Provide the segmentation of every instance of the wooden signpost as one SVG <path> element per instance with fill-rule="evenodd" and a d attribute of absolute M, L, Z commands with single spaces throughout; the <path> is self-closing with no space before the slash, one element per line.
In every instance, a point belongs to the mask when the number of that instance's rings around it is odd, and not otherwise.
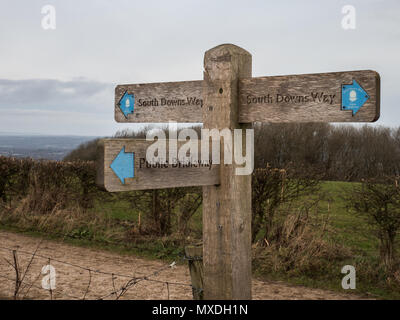
<path fill-rule="evenodd" d="M 357 71 L 296 75 L 250 78 L 250 77 L 239 79 L 239 94 L 238 119 L 240 123 L 267 122 L 281 123 L 286 122 L 374 122 L 379 118 L 380 108 L 380 78 L 377 72 L 369 70 Z M 148 122 L 166 122 L 171 121 L 193 123 L 203 123 L 203 108 L 204 100 L 202 91 L 203 81 L 187 81 L 185 82 L 174 82 L 128 85 L 120 85 L 116 87 L 115 102 L 115 118 L 117 122 L 143 123 Z M 344 100 L 346 94 L 351 92 L 353 88 L 356 93 L 355 101 L 360 101 L 360 105 L 345 105 Z M 134 103 L 127 108 L 124 98 L 127 94 L 134 97 Z M 366 101 L 360 100 L 363 96 Z"/>
<path fill-rule="evenodd" d="M 331 73 L 251 78 L 252 58 L 247 51 L 231 44 L 224 44 L 205 52 L 204 62 L 204 79 L 200 81 L 118 85 L 115 92 L 115 121 L 120 122 L 140 123 L 149 122 L 184 122 L 203 123 L 203 129 L 250 129 L 253 122 L 373 122 L 379 118 L 380 106 L 380 78 L 378 73 L 369 70 Z M 185 165 L 164 160 L 151 164 L 146 161 L 146 151 L 153 142 L 143 140 L 121 139 L 107 139 L 102 142 L 98 167 L 97 182 L 110 192 L 120 191 L 192 186 L 203 186 L 203 245 L 204 299 L 251 299 L 251 175 L 235 175 L 237 164 L 223 164 L 223 152 L 220 156 L 221 164 L 189 162 Z M 247 143 L 243 135 L 242 144 Z"/>
<path fill-rule="evenodd" d="M 244 79 L 240 82 L 240 102 L 239 121 L 244 123 L 259 122 L 276 122 L 280 123 L 289 122 L 373 122 L 378 120 L 380 111 L 379 103 L 380 99 L 380 76 L 374 71 L 357 71 L 298 75 L 265 77 Z M 345 100 L 353 89 L 356 95 L 351 97 L 356 103 L 346 105 Z"/>
<path fill-rule="evenodd" d="M 133 122 L 137 123 L 154 122 L 167 122 L 171 121 L 180 122 L 197 123 L 202 122 L 202 108 L 203 104 L 202 95 L 202 81 L 186 81 L 184 82 L 171 82 L 144 84 L 118 85 L 115 90 L 115 120 L 118 122 Z M 127 99 L 128 94 L 132 97 L 133 103 Z M 129 101 L 127 108 L 126 101 Z"/>
<path fill-rule="evenodd" d="M 146 160 L 146 151 L 153 142 L 144 140 L 132 139 L 104 139 L 99 146 L 100 152 L 105 158 L 98 163 L 98 170 L 97 178 L 100 185 L 110 192 L 167 188 L 173 187 L 217 185 L 220 183 L 219 170 L 219 165 L 212 163 L 212 160 L 202 161 L 201 158 L 200 145 L 198 152 L 198 158 L 194 161 L 179 161 L 175 155 L 170 162 L 168 139 L 164 142 L 167 148 L 166 157 L 163 159 L 152 161 Z M 185 142 L 178 142 L 177 147 L 178 149 Z"/>

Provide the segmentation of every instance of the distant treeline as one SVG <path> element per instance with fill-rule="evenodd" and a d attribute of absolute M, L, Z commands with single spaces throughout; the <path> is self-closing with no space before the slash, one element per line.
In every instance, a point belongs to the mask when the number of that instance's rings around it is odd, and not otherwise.
<path fill-rule="evenodd" d="M 365 125 L 361 127 L 346 125 L 314 124 L 263 124 L 255 127 L 255 152 L 256 166 L 260 167 L 268 163 L 277 168 L 285 167 L 289 163 L 306 167 L 322 174 L 324 180 L 331 180 L 356 181 L 363 179 L 387 175 L 400 175 L 400 128 L 393 129 L 388 127 Z"/>
<path fill-rule="evenodd" d="M 392 128 L 367 125 L 360 127 L 348 125 L 334 125 L 323 123 L 297 123 L 295 124 L 255 124 L 255 168 L 263 168 L 268 164 L 274 168 L 285 168 L 293 165 L 306 168 L 308 172 L 318 173 L 325 180 L 357 181 L 362 179 L 387 175 L 400 175 L 400 128 Z M 97 140 L 82 145 L 68 155 L 64 160 L 95 160 Z M 126 130 L 118 132 L 114 137 L 125 138 L 145 138 L 148 127 L 140 131 L 132 131 Z M 200 131 L 200 126 L 194 128 Z"/>

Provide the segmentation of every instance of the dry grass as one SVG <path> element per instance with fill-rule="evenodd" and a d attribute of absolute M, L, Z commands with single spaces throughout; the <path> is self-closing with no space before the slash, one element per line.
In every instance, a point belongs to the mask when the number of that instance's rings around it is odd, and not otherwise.
<path fill-rule="evenodd" d="M 270 239 L 263 239 L 254 246 L 254 259 L 258 267 L 265 272 L 269 271 L 286 273 L 288 276 L 292 273 L 299 274 L 305 274 L 313 272 L 320 272 L 325 269 L 327 263 L 343 260 L 351 255 L 351 251 L 348 249 L 327 239 L 326 232 L 320 232 L 326 221 L 316 221 L 315 214 L 311 214 L 311 208 L 305 206 L 287 214 L 280 212 L 281 219 L 274 224 Z M 315 225 L 315 223 L 322 224 L 318 229 Z"/>

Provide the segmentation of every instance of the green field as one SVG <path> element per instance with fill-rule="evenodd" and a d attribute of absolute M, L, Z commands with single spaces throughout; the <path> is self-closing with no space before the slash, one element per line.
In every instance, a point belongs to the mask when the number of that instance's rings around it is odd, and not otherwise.
<path fill-rule="evenodd" d="M 328 193 L 332 200 L 330 204 L 331 225 L 335 232 L 333 238 L 356 252 L 363 254 L 373 255 L 377 253 L 379 244 L 377 239 L 373 234 L 373 229 L 369 225 L 365 223 L 365 218 L 359 215 L 350 213 L 346 206 L 346 202 L 343 198 L 343 194 L 351 192 L 352 188 L 355 183 L 339 182 L 324 182 L 322 185 L 322 192 Z M 321 201 L 321 212 L 324 214 L 328 214 L 328 201 Z"/>

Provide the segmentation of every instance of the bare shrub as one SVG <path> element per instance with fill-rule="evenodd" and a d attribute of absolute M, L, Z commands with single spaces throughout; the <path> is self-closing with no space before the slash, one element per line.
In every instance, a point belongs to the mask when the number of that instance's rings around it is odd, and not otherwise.
<path fill-rule="evenodd" d="M 354 186 L 352 192 L 347 197 L 348 208 L 352 211 L 365 217 L 367 222 L 374 227 L 375 233 L 380 242 L 380 252 L 381 260 L 388 270 L 392 269 L 396 260 L 395 241 L 397 235 L 400 228 L 400 194 L 399 177 L 386 177 L 382 178 L 368 179 L 362 181 L 362 183 Z"/>
<path fill-rule="evenodd" d="M 130 193 L 127 196 L 133 207 L 143 213 L 144 223 L 142 227 L 142 234 L 151 234 L 164 236 L 172 234 L 173 228 L 172 229 L 173 222 L 178 225 L 178 232 L 184 237 L 189 231 L 189 223 L 191 218 L 201 205 L 202 197 L 201 188 L 191 187 L 185 188 L 174 188 L 155 190 L 138 191 Z"/>
<path fill-rule="evenodd" d="M 302 167 L 287 166 L 287 169 L 281 169 L 271 168 L 268 164 L 264 169 L 255 169 L 253 173 L 252 186 L 252 241 L 254 242 L 262 229 L 263 231 L 263 238 L 269 239 L 273 236 L 272 232 L 275 215 L 277 209 L 282 203 L 286 203 L 316 190 L 319 183 L 318 178 L 314 174 L 302 169 Z"/>

